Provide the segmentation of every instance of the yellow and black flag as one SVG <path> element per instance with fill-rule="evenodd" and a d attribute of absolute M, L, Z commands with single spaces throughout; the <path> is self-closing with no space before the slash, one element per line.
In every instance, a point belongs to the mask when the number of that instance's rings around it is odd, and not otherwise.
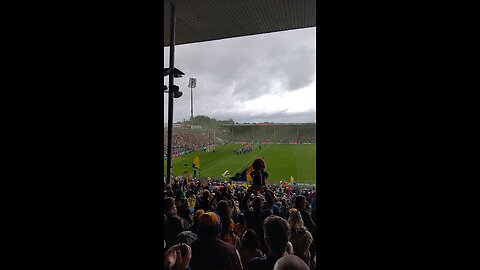
<path fill-rule="evenodd" d="M 248 181 L 252 181 L 253 179 L 251 175 L 250 174 L 253 170 L 253 168 L 251 164 L 247 169 L 246 172 L 246 180 Z"/>
<path fill-rule="evenodd" d="M 193 164 L 194 164 L 196 169 L 200 169 L 200 161 L 199 156 L 196 156 L 193 160 Z"/>

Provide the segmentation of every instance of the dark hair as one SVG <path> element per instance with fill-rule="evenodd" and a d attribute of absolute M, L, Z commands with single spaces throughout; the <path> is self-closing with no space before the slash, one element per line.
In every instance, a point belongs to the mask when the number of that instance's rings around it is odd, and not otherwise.
<path fill-rule="evenodd" d="M 287 221 L 279 216 L 271 215 L 265 219 L 263 227 L 264 229 L 264 235 L 266 240 L 269 244 L 268 246 L 270 251 L 279 254 L 285 252 L 288 242 L 288 238 L 290 234 L 290 230 Z"/>
<path fill-rule="evenodd" d="M 167 197 L 165 198 L 164 199 L 164 211 L 167 213 L 171 211 L 175 204 L 175 202 L 173 198 L 171 197 Z"/>
<path fill-rule="evenodd" d="M 204 201 L 206 198 L 207 200 L 210 195 L 210 191 L 208 190 L 204 190 L 203 193 L 203 197 Z"/>
<path fill-rule="evenodd" d="M 253 161 L 252 166 L 252 168 L 255 170 L 263 170 L 261 171 L 265 170 L 266 166 L 265 161 L 261 158 L 257 158 Z"/>
<path fill-rule="evenodd" d="M 304 202 L 306 202 L 306 200 L 305 196 L 302 195 L 298 195 L 295 199 L 295 208 L 299 210 L 304 210 L 305 208 Z"/>
<path fill-rule="evenodd" d="M 254 211 L 261 210 L 263 202 L 261 197 L 260 196 L 256 196 L 253 200 L 252 202 L 252 206 Z"/>
<path fill-rule="evenodd" d="M 229 226 L 229 222 L 231 222 L 230 207 L 227 202 L 228 201 L 222 200 L 217 204 L 217 212 L 223 224 L 222 225 L 222 234 L 227 233 L 228 233 L 230 229 Z"/>
<path fill-rule="evenodd" d="M 256 249 L 260 247 L 260 244 L 257 235 L 255 231 L 251 229 L 247 229 L 249 230 L 246 230 L 242 237 L 242 246 L 243 246 L 248 249 Z"/>

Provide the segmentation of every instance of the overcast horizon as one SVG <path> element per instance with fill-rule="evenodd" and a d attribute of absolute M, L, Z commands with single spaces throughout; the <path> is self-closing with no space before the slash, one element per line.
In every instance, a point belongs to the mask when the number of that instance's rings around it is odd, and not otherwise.
<path fill-rule="evenodd" d="M 174 100 L 174 112 L 173 117 L 174 123 L 183 120 L 189 120 L 191 112 L 191 97 L 188 85 L 189 78 L 197 78 L 197 84 L 193 91 L 193 104 L 194 116 L 203 115 L 220 120 L 232 119 L 236 122 L 260 123 L 264 122 L 287 123 L 316 123 L 316 27 L 213 41 L 182 45 L 176 45 L 175 50 L 175 67 L 187 74 L 181 78 L 175 78 L 175 85 L 179 86 L 184 95 Z M 168 95 L 164 94 L 164 123 L 168 122 Z M 169 67 L 169 47 L 164 47 L 164 67 Z M 164 80 L 164 84 L 168 86 L 168 75 Z"/>

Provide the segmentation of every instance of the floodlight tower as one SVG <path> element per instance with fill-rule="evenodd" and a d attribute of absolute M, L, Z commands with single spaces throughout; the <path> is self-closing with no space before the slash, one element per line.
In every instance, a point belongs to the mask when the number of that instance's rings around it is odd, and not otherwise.
<path fill-rule="evenodd" d="M 196 78 L 191 78 L 189 79 L 189 83 L 188 87 L 191 88 L 191 124 L 193 125 L 194 116 L 193 115 L 193 88 L 197 87 L 196 86 Z"/>

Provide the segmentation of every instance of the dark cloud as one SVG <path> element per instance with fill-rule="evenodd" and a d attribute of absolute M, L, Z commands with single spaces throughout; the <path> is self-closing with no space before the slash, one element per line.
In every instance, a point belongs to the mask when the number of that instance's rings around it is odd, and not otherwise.
<path fill-rule="evenodd" d="M 267 121 L 286 122 L 281 119 L 288 119 L 293 122 L 315 122 L 315 110 L 298 113 L 293 113 L 286 110 L 282 112 L 259 107 L 248 113 L 237 109 L 236 107 L 245 105 L 251 100 L 267 95 L 281 95 L 288 92 L 294 92 L 315 84 L 316 46 L 315 42 L 316 28 L 309 28 L 282 32 L 178 46 L 175 49 L 175 66 L 187 75 L 182 78 L 176 79 L 175 82 L 185 94 L 179 99 L 175 99 L 174 112 L 174 121 L 190 117 L 190 90 L 187 86 L 189 77 L 197 77 L 197 86 L 194 90 L 194 115 L 202 114 L 219 119 L 231 118 L 238 122 L 262 122 Z M 164 51 L 164 66 L 168 68 L 169 52 L 168 46 Z M 166 94 L 164 99 L 165 123 L 167 120 L 167 109 L 168 99 Z M 168 85 L 168 77 L 164 77 L 164 83 Z"/>

